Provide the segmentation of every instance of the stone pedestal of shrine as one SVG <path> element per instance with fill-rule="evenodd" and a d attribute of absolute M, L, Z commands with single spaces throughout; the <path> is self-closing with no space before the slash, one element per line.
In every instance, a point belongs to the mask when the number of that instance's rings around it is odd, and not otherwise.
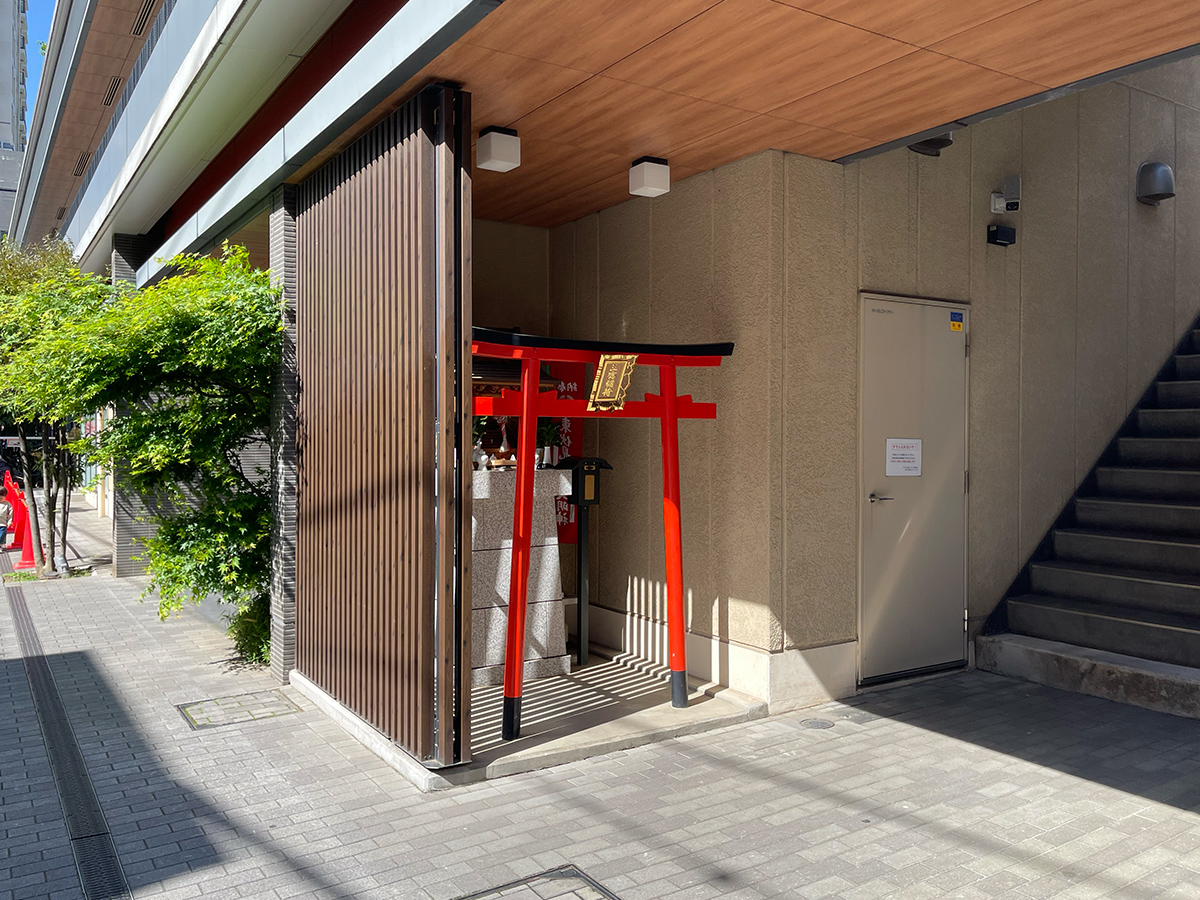
<path fill-rule="evenodd" d="M 472 512 L 472 685 L 490 685 L 503 683 L 516 478 L 515 469 L 475 471 Z M 528 593 L 524 678 L 539 678 L 570 673 L 570 659 L 566 650 L 565 617 L 555 514 L 555 496 L 570 494 L 570 472 L 546 469 L 535 472 L 532 545 Z"/>

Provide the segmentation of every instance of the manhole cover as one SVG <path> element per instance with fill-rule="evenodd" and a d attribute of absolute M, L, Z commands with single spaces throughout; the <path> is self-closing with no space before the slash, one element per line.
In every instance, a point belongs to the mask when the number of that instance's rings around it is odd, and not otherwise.
<path fill-rule="evenodd" d="M 825 729 L 832 728 L 834 723 L 826 720 L 816 719 L 811 718 L 802 720 L 799 723 L 802 727 L 810 729 Z"/>
<path fill-rule="evenodd" d="M 535 900 L 552 897 L 556 900 L 621 900 L 617 896 L 573 865 L 568 865 L 481 892 L 464 895 L 456 900 Z"/>
<path fill-rule="evenodd" d="M 209 699 L 178 705 L 178 709 L 193 729 L 200 730 L 276 717 L 300 711 L 298 707 L 280 690 L 270 690 L 220 698 Z"/>

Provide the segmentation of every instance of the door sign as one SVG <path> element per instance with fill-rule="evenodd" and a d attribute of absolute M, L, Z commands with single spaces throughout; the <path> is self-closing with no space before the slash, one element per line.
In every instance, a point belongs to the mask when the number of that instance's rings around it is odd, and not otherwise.
<path fill-rule="evenodd" d="M 897 439 L 887 438 L 886 443 L 886 461 L 885 476 L 912 476 L 919 477 L 922 473 L 922 441 L 918 439 Z"/>

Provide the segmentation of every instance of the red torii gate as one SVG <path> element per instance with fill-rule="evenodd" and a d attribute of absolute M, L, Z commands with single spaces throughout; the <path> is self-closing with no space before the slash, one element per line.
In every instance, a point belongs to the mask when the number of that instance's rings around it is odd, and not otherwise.
<path fill-rule="evenodd" d="M 734 344 L 666 345 L 570 340 L 472 328 L 472 356 L 519 360 L 521 364 L 521 390 L 503 389 L 499 397 L 474 397 L 473 415 L 519 416 L 516 488 L 504 676 L 503 740 L 519 737 L 526 622 L 527 591 L 531 549 L 537 417 L 654 418 L 661 420 L 668 633 L 672 706 L 687 706 L 686 630 L 683 591 L 678 432 L 678 419 L 716 419 L 716 403 L 696 403 L 689 395 L 677 396 L 676 373 L 677 366 L 720 366 L 722 358 L 732 354 Z M 560 399 L 555 391 L 538 392 L 541 362 L 569 362 L 599 365 L 602 355 L 634 355 L 638 365 L 659 367 L 659 393 L 623 403 L 620 408 L 596 409 L 583 399 Z"/>

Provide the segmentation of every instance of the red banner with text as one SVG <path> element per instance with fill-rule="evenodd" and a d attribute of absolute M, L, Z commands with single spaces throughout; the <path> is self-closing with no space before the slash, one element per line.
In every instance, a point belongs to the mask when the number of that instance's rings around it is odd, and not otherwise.
<path fill-rule="evenodd" d="M 548 365 L 551 377 L 557 380 L 558 397 L 562 399 L 586 399 L 586 365 L 582 363 L 552 362 Z M 564 417 L 559 422 L 560 428 L 559 457 L 582 456 L 582 419 Z M 557 496 L 555 500 L 558 542 L 574 544 L 577 540 L 576 508 L 570 505 L 566 496 Z"/>

